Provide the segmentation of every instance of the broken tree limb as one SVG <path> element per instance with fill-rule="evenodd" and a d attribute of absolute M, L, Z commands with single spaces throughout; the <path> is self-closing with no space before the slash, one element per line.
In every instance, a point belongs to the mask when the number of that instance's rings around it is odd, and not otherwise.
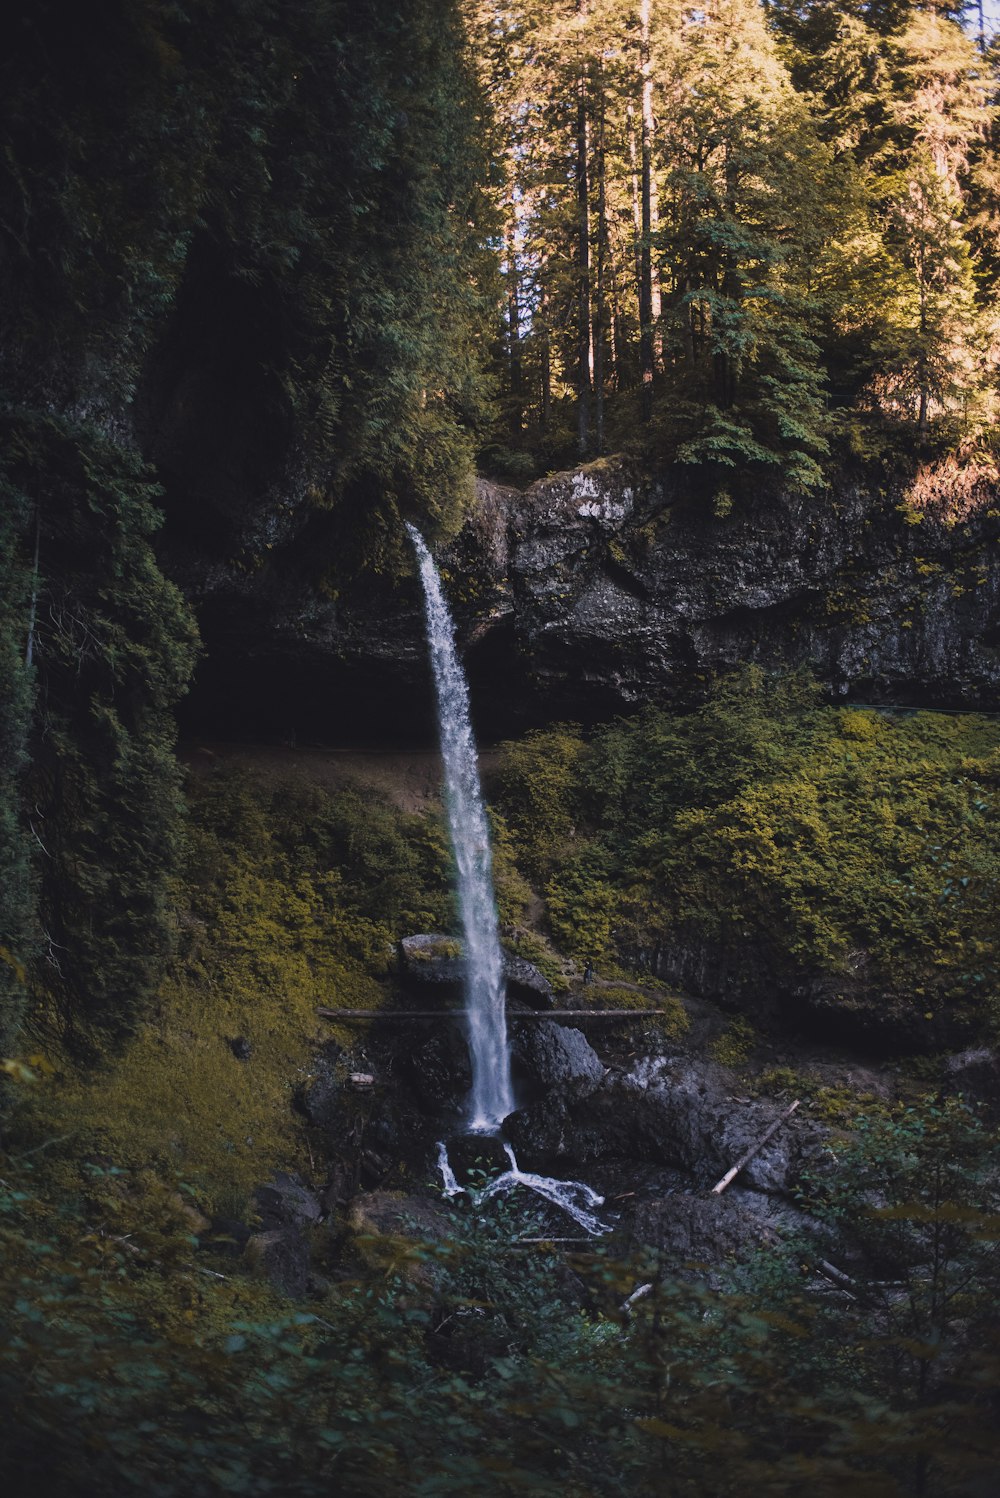
<path fill-rule="evenodd" d="M 628 1020 L 632 1021 L 671 1014 L 676 1011 L 664 1009 L 631 1010 L 625 1009 L 582 1010 L 570 1009 L 537 1010 L 508 1010 L 509 1017 L 513 1019 L 541 1020 L 571 1018 L 578 1021 L 593 1019 Z M 333 1020 L 372 1020 L 447 1019 L 464 1017 L 466 1011 L 462 1009 L 411 1010 L 407 1009 L 336 1009 L 319 1006 L 315 1013 L 320 1017 Z"/>
<path fill-rule="evenodd" d="M 771 1125 L 760 1139 L 739 1159 L 712 1189 L 710 1194 L 721 1194 L 733 1180 L 770 1140 L 777 1131 L 800 1106 L 800 1100 L 795 1100 L 787 1110 Z"/>
<path fill-rule="evenodd" d="M 546 1235 L 547 1236 L 528 1237 L 512 1240 L 516 1244 L 540 1245 L 553 1244 L 580 1244 L 591 1245 L 595 1242 L 593 1236 L 587 1237 L 565 1237 Z"/>
<path fill-rule="evenodd" d="M 620 1309 L 623 1314 L 629 1314 L 632 1308 L 635 1304 L 649 1295 L 653 1292 L 654 1286 L 652 1282 L 639 1285 L 627 1298 L 622 1304 Z"/>
<path fill-rule="evenodd" d="M 856 1285 L 856 1281 L 849 1275 L 823 1258 L 817 1261 L 817 1269 L 821 1275 L 835 1285 L 851 1300 L 858 1299 L 847 1287 Z"/>

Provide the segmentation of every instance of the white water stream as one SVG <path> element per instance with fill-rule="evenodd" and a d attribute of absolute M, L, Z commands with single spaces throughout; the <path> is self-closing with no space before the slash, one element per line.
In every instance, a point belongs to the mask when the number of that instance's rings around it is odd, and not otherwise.
<path fill-rule="evenodd" d="M 406 525 L 418 560 L 424 595 L 428 642 L 435 686 L 450 835 L 457 868 L 458 895 L 466 958 L 466 1008 L 472 1076 L 467 1125 L 471 1133 L 495 1134 L 514 1106 L 506 1022 L 506 995 L 492 875 L 492 857 L 488 826 L 480 785 L 476 748 L 471 726 L 467 683 L 455 649 L 454 629 L 435 563 L 419 532 Z M 523 1185 L 568 1213 L 586 1232 L 597 1235 L 608 1229 L 592 1212 L 604 1199 L 584 1183 L 566 1182 L 520 1171 L 510 1145 L 503 1146 L 511 1167 L 477 1193 L 467 1192 L 476 1204 Z M 450 1197 L 467 1190 L 457 1182 L 443 1142 L 437 1156 L 445 1195 Z"/>
<path fill-rule="evenodd" d="M 502 1145 L 511 1168 L 493 1179 L 481 1191 L 476 1192 L 459 1184 L 450 1163 L 446 1145 L 442 1141 L 438 1146 L 438 1165 L 442 1175 L 443 1194 L 450 1198 L 465 1193 L 477 1206 L 497 1195 L 504 1195 L 520 1185 L 533 1191 L 571 1216 L 588 1234 L 596 1236 L 606 1233 L 609 1227 L 591 1210 L 603 1204 L 604 1198 L 584 1183 L 560 1180 L 522 1171 L 518 1166 L 514 1152 L 509 1144 Z"/>
<path fill-rule="evenodd" d="M 437 568 L 419 532 L 407 525 L 417 555 L 424 594 L 428 641 L 435 685 L 450 835 L 457 867 L 458 895 L 466 958 L 467 1019 L 472 1076 L 468 1123 L 472 1132 L 494 1132 L 514 1107 L 505 1011 L 506 997 L 492 877 L 492 857 L 488 826 L 481 793 L 475 743 L 470 722 L 468 688 L 455 648 L 453 627 Z"/>

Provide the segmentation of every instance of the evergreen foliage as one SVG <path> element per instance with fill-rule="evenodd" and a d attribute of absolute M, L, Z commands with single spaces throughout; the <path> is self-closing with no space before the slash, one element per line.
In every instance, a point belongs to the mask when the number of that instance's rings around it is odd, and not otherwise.
<path fill-rule="evenodd" d="M 181 801 L 172 752 L 172 712 L 193 667 L 193 622 L 153 554 L 159 507 L 203 535 L 209 548 L 238 569 L 262 568 L 288 515 L 297 509 L 290 539 L 319 516 L 308 550 L 313 576 L 334 586 L 369 566 L 399 565 L 402 511 L 432 531 L 456 526 L 470 493 L 472 436 L 483 398 L 476 336 L 490 291 L 476 89 L 457 5 L 429 0 L 354 6 L 335 0 L 286 7 L 273 0 L 101 5 L 94 14 L 66 0 L 42 0 L 6 16 L 0 62 L 0 407 L 4 445 L 2 647 L 10 696 L 4 704 L 0 946 L 11 951 L 0 986 L 15 989 L 32 911 L 26 847 L 37 861 L 39 950 L 32 981 L 70 1029 L 128 1031 L 155 987 L 170 945 L 167 888 L 178 858 Z M 30 732 L 32 771 L 19 811 L 19 770 Z M 27 675 L 22 656 L 32 627 L 38 647 Z M 36 534 L 41 544 L 37 589 L 30 578 Z"/>
<path fill-rule="evenodd" d="M 501 346 L 506 452 L 486 454 L 513 475 L 518 448 L 544 466 L 631 445 L 699 467 L 711 493 L 730 466 L 778 472 L 795 487 L 816 488 L 830 447 L 960 450 L 989 439 L 997 403 L 996 196 L 996 47 L 981 54 L 963 25 L 964 7 L 832 0 L 717 0 L 695 8 L 673 0 L 564 0 L 553 6 L 510 0 L 479 6 L 484 78 L 506 131 L 503 276 L 509 292 Z"/>
<path fill-rule="evenodd" d="M 40 680 L 25 795 L 39 849 L 39 919 L 44 943 L 44 984 L 67 1027 L 82 1033 L 94 1026 L 113 1031 L 128 1030 L 158 981 L 171 930 L 167 885 L 176 863 L 181 813 L 179 778 L 173 755 L 173 709 L 192 668 L 195 636 L 189 613 L 176 587 L 165 580 L 154 559 L 151 538 L 157 523 L 155 488 L 137 456 L 91 429 L 49 417 L 8 417 L 1 420 L 4 482 L 15 513 L 35 515 L 38 567 L 32 636 L 33 664 Z M 31 617 L 31 603 L 25 602 L 20 622 Z"/>

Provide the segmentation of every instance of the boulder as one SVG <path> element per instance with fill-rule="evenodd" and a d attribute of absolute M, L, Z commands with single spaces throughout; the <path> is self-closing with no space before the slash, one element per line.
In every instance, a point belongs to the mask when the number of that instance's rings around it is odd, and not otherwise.
<path fill-rule="evenodd" d="M 315 1127 L 330 1130 L 339 1120 L 340 1087 L 336 1074 L 334 1061 L 325 1055 L 316 1059 L 314 1073 L 302 1083 L 295 1093 L 294 1102 L 298 1111 Z"/>
<path fill-rule="evenodd" d="M 556 1091 L 512 1113 L 504 1122 L 504 1131 L 516 1152 L 521 1168 L 545 1174 L 556 1174 L 568 1160 L 581 1158 L 578 1149 L 579 1138 L 565 1098 Z M 609 1154 L 616 1152 L 609 1141 Z"/>
<path fill-rule="evenodd" d="M 512 1115 L 504 1125 L 525 1167 L 543 1170 L 563 1170 L 609 1158 L 662 1164 L 683 1169 L 701 1186 L 709 1189 L 766 1131 L 785 1110 L 784 1105 L 767 1099 L 749 1100 L 736 1096 L 736 1079 L 728 1069 L 710 1061 L 676 1057 L 642 1062 L 627 1074 L 610 1072 L 585 1098 L 553 1094 Z M 783 1194 L 792 1190 L 803 1167 L 814 1159 L 827 1133 L 821 1126 L 797 1115 L 781 1128 L 738 1176 L 738 1184 L 764 1192 Z"/>
<path fill-rule="evenodd" d="M 791 1233 L 822 1234 L 825 1230 L 814 1219 L 758 1193 L 733 1189 L 721 1196 L 679 1193 L 665 1198 L 641 1201 L 630 1210 L 620 1228 L 631 1245 L 652 1247 L 664 1255 L 669 1268 L 713 1266 L 728 1258 L 742 1261 L 751 1258 L 758 1249 L 772 1245 Z"/>
<path fill-rule="evenodd" d="M 295 1227 L 319 1221 L 322 1215 L 322 1208 L 316 1195 L 305 1186 L 297 1175 L 277 1171 L 272 1181 L 257 1188 L 254 1197 L 255 1206 L 265 1230 Z"/>
<path fill-rule="evenodd" d="M 509 995 L 522 1000 L 535 1009 L 547 1009 L 553 1007 L 555 1001 L 552 986 L 535 964 L 524 958 L 504 953 L 504 972 Z"/>
<path fill-rule="evenodd" d="M 241 1256 L 253 1235 L 252 1229 L 241 1220 L 217 1215 L 211 1221 L 208 1232 L 200 1235 L 199 1240 L 201 1246 L 223 1253 L 230 1257 L 237 1258 Z"/>
<path fill-rule="evenodd" d="M 622 1105 L 634 1111 L 640 1137 L 650 1142 L 667 1162 L 679 1165 L 707 1184 L 712 1184 L 765 1134 L 769 1127 L 785 1109 L 769 1100 L 737 1101 L 733 1074 L 714 1062 L 674 1059 L 640 1066 L 624 1078 L 619 1092 Z M 790 1188 L 799 1155 L 797 1123 L 792 1121 L 781 1129 L 741 1172 L 740 1182 L 761 1191 L 781 1192 Z"/>
<path fill-rule="evenodd" d="M 545 1089 L 570 1090 L 575 1096 L 586 1097 L 595 1090 L 604 1077 L 605 1067 L 581 1030 L 560 1025 L 553 1021 L 518 1021 L 514 1018 L 511 1025 L 514 1054 L 525 1068 L 532 1080 Z"/>
<path fill-rule="evenodd" d="M 1000 1112 L 1000 1051 L 994 1048 L 974 1047 L 949 1056 L 944 1063 L 945 1085 L 948 1091 L 956 1093 L 974 1102 L 984 1104 L 992 1118 Z"/>
<path fill-rule="evenodd" d="M 274 1289 L 292 1299 L 302 1299 L 309 1291 L 311 1270 L 309 1245 L 298 1227 L 289 1226 L 269 1229 L 251 1237 L 246 1246 L 245 1255 L 248 1263 L 255 1273 L 267 1279 Z"/>
<path fill-rule="evenodd" d="M 356 1255 L 370 1267 L 400 1275 L 414 1285 L 431 1292 L 436 1292 L 445 1280 L 445 1270 L 432 1254 L 426 1252 L 424 1245 L 448 1245 L 454 1234 L 453 1209 L 443 1201 L 385 1191 L 371 1191 L 355 1198 L 348 1212 L 348 1226 Z"/>
<path fill-rule="evenodd" d="M 442 1202 L 422 1196 L 415 1196 L 383 1191 L 374 1191 L 357 1196 L 351 1204 L 348 1216 L 349 1225 L 353 1233 L 360 1236 L 386 1235 L 409 1238 L 419 1241 L 447 1242 L 454 1232 L 450 1209 Z"/>
<path fill-rule="evenodd" d="M 444 988 L 460 989 L 465 981 L 466 967 L 462 944 L 457 939 L 438 933 L 422 933 L 403 938 L 399 944 L 400 971 L 404 980 L 415 985 L 435 985 Z M 553 1007 L 554 997 L 551 985 L 537 967 L 525 958 L 504 953 L 504 979 L 511 997 L 518 998 L 536 1009 Z"/>
<path fill-rule="evenodd" d="M 465 964 L 460 941 L 440 934 L 425 933 L 404 937 L 399 944 L 399 957 L 402 976 L 414 983 L 457 986 L 463 983 L 465 975 Z"/>

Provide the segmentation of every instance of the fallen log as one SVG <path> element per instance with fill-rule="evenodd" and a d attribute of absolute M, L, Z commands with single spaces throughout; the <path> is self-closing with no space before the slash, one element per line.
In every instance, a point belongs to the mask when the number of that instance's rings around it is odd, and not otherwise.
<path fill-rule="evenodd" d="M 712 1189 L 710 1194 L 721 1194 L 732 1181 L 763 1148 L 778 1130 L 800 1106 L 800 1100 L 795 1100 L 791 1105 L 767 1130 L 764 1134 L 730 1169 Z"/>
<path fill-rule="evenodd" d="M 574 1009 L 520 1010 L 508 1010 L 508 1017 L 516 1019 L 534 1019 L 538 1020 L 568 1018 L 580 1021 L 589 1019 L 636 1020 L 676 1014 L 674 1010 L 660 1008 L 639 1011 L 626 1009 L 578 1010 Z M 320 1006 L 315 1012 L 320 1017 L 334 1020 L 419 1019 L 450 1019 L 463 1017 L 467 1011 L 460 1009 L 413 1010 L 409 1009 L 335 1009 Z"/>

